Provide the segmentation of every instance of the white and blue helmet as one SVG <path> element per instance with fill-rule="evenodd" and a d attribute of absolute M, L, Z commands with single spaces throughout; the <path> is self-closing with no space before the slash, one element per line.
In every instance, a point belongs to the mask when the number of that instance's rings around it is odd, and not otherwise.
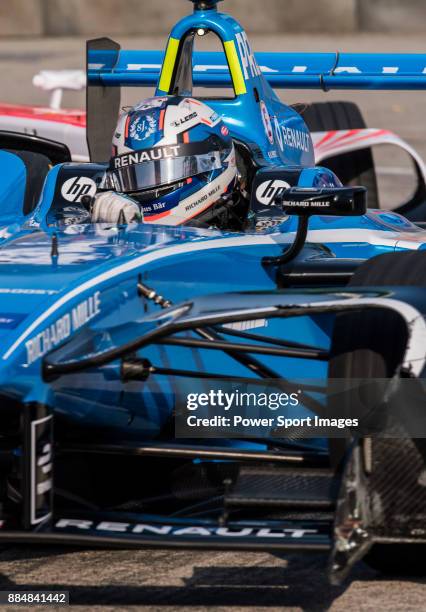
<path fill-rule="evenodd" d="M 186 97 L 157 97 L 144 100 L 131 109 L 126 109 L 120 116 L 113 141 L 112 157 L 106 179 L 106 187 L 131 196 L 139 201 L 143 210 L 144 222 L 169 225 L 179 225 L 196 218 L 209 217 L 214 205 L 233 189 L 237 173 L 234 145 L 228 129 L 216 112 L 200 101 Z"/>

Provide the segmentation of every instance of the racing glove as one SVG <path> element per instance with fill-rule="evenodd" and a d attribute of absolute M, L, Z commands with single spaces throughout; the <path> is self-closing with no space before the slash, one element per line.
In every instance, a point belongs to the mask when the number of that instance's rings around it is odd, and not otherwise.
<path fill-rule="evenodd" d="M 132 222 L 137 222 L 143 220 L 143 216 L 140 208 L 135 201 L 127 197 L 112 191 L 97 193 L 92 200 L 91 207 L 91 221 L 94 223 L 128 224 Z"/>

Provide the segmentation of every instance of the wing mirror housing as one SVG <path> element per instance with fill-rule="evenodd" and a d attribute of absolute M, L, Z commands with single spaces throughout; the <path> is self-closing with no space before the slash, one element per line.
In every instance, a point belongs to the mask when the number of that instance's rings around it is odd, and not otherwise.
<path fill-rule="evenodd" d="M 274 198 L 274 205 L 280 207 L 287 215 L 297 215 L 299 219 L 294 242 L 284 252 L 280 257 L 263 257 L 263 266 L 279 266 L 287 263 L 296 257 L 302 249 L 305 243 L 308 231 L 309 217 L 313 215 L 348 216 L 360 216 L 365 214 L 367 206 L 366 188 L 362 187 L 305 188 L 297 187 L 288 187 L 280 191 Z"/>
<path fill-rule="evenodd" d="M 280 266 L 287 263 L 296 257 L 302 249 L 307 238 L 309 219 L 312 215 L 345 216 L 361 216 L 367 212 L 367 189 L 361 186 L 349 187 L 338 186 L 318 187 L 302 187 L 298 185 L 303 169 L 296 167 L 267 167 L 258 170 L 253 180 L 251 192 L 251 210 L 260 217 L 267 216 L 275 217 L 281 214 L 298 216 L 298 222 L 294 242 L 278 257 L 264 257 L 262 261 L 264 266 Z M 323 180 L 332 184 L 339 181 L 332 171 L 325 168 L 313 168 L 309 170 L 317 171 Z"/>
<path fill-rule="evenodd" d="M 365 187 L 339 186 L 339 179 L 332 171 L 326 168 L 306 168 L 277 166 L 275 167 L 262 167 L 256 173 L 251 188 L 251 211 L 260 216 L 278 216 L 282 211 L 286 214 L 309 217 L 313 215 L 356 216 L 365 214 L 367 207 L 367 191 Z M 302 174 L 307 171 L 320 184 L 329 186 L 312 187 L 299 185 L 303 180 Z"/>
<path fill-rule="evenodd" d="M 281 206 L 284 213 L 291 215 L 305 216 L 320 215 L 345 216 L 360 216 L 366 213 L 367 207 L 367 189 L 364 187 L 357 186 L 355 187 L 337 187 L 315 188 L 290 187 L 279 192 L 275 199 L 275 204 Z"/>

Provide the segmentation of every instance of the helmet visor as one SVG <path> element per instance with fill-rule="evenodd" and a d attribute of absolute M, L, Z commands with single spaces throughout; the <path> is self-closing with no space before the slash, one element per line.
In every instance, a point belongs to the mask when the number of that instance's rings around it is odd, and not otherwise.
<path fill-rule="evenodd" d="M 161 186 L 214 170 L 222 168 L 223 164 L 219 150 L 197 155 L 190 155 L 144 162 L 121 168 L 117 168 L 108 170 L 102 185 L 102 189 L 112 189 L 121 192 L 134 192 Z"/>

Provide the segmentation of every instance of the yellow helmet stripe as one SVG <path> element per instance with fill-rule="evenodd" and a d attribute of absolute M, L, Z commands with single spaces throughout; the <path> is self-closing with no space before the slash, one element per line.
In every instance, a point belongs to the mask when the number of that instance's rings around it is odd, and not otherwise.
<path fill-rule="evenodd" d="M 224 42 L 224 47 L 226 56 L 229 66 L 234 87 L 235 93 L 237 95 L 246 94 L 247 90 L 240 63 L 236 49 L 235 42 L 232 40 Z"/>
<path fill-rule="evenodd" d="M 170 37 L 167 48 L 165 56 L 163 63 L 162 70 L 159 82 L 158 89 L 164 92 L 169 93 L 171 82 L 172 77 L 180 41 L 181 40 Z"/>

